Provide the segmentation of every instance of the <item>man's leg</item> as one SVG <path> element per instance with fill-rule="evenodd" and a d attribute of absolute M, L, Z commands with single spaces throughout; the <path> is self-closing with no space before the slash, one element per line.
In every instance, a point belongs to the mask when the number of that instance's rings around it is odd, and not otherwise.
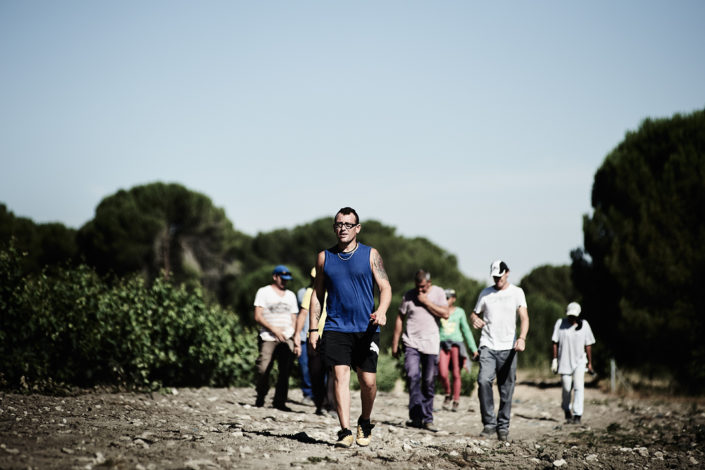
<path fill-rule="evenodd" d="M 277 358 L 279 369 L 279 375 L 277 381 L 273 403 L 274 407 L 279 408 L 285 408 L 288 395 L 289 379 L 293 365 L 294 356 L 293 349 L 294 347 L 293 340 L 289 339 L 286 343 L 278 343 L 274 353 Z"/>
<path fill-rule="evenodd" d="M 361 399 L 361 405 L 362 409 L 360 419 L 365 420 L 369 420 L 371 415 L 377 391 L 376 380 L 376 373 L 363 371 L 358 368 L 358 380 L 360 385 Z"/>
<path fill-rule="evenodd" d="M 573 390 L 574 394 L 573 403 L 573 414 L 576 416 L 582 416 L 583 412 L 584 398 L 584 388 L 585 366 L 579 365 L 576 369 L 573 374 Z"/>
<path fill-rule="evenodd" d="M 311 375 L 310 374 L 310 360 L 307 345 L 307 341 L 301 341 L 301 354 L 298 359 L 300 369 L 302 386 L 301 387 L 304 397 L 312 398 L 313 396 Z"/>
<path fill-rule="evenodd" d="M 451 386 L 449 374 L 449 364 L 451 360 L 451 352 L 441 349 L 439 355 L 439 365 L 438 367 L 440 380 L 444 390 L 446 396 L 451 396 Z"/>
<path fill-rule="evenodd" d="M 350 416 L 349 418 L 350 408 L 350 401 L 351 403 L 349 386 L 350 380 L 350 367 L 347 365 L 334 365 L 335 387 L 335 394 L 338 416 L 340 423 L 342 429 L 350 429 Z"/>
<path fill-rule="evenodd" d="M 422 402 L 421 406 L 422 410 L 422 422 L 427 423 L 433 423 L 433 411 L 435 391 L 436 366 L 437 360 L 437 355 L 433 354 L 421 354 L 420 356 L 422 364 L 422 378 L 421 382 Z"/>
<path fill-rule="evenodd" d="M 516 373 L 517 355 L 515 350 L 498 351 L 498 357 L 501 362 L 497 377 L 500 401 L 497 417 L 497 430 L 508 432 L 510 422 L 512 401 L 516 378 Z"/>
<path fill-rule="evenodd" d="M 477 381 L 479 402 L 480 406 L 482 422 L 485 428 L 496 428 L 497 422 L 494 410 L 494 405 L 492 385 L 496 377 L 496 363 L 495 352 L 484 346 L 481 350 L 479 364 L 479 371 Z"/>
<path fill-rule="evenodd" d="M 273 354 L 277 343 L 272 341 L 263 341 L 259 338 L 259 355 L 256 361 L 257 378 L 256 379 L 256 392 L 257 396 L 256 401 L 256 406 L 263 406 L 266 395 L 269 389 L 269 377 L 273 364 Z"/>
<path fill-rule="evenodd" d="M 422 407 L 423 397 L 421 390 L 420 354 L 416 349 L 408 347 L 405 350 L 405 371 L 407 376 L 409 393 L 409 419 L 415 423 L 421 424 L 423 417 Z"/>
<path fill-rule="evenodd" d="M 319 352 L 314 350 L 308 342 L 307 344 L 309 363 L 309 369 L 311 381 L 313 399 L 315 404 L 317 413 L 321 413 L 325 398 L 325 379 L 326 371 L 323 365 L 323 362 Z"/>
<path fill-rule="evenodd" d="M 453 346 L 450 351 L 452 368 L 453 384 L 453 391 L 452 395 L 454 401 L 458 402 L 460 396 L 462 383 L 461 382 L 461 377 L 462 359 L 459 353 L 459 347 Z"/>
<path fill-rule="evenodd" d="M 572 388 L 573 378 L 571 374 L 561 374 L 562 394 L 561 392 L 562 397 L 561 406 L 564 412 L 565 418 L 568 419 L 572 418 L 571 407 L 571 394 Z"/>

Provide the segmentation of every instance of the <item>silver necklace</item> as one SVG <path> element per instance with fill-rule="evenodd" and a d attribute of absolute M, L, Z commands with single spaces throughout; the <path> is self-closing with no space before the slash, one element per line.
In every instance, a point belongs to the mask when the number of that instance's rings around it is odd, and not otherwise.
<path fill-rule="evenodd" d="M 349 252 L 338 252 L 337 255 L 342 261 L 346 261 L 350 260 L 357 250 L 359 246 L 359 242 L 358 244 L 357 242 L 355 248 L 351 251 Z M 342 256 L 343 253 L 347 256 Z"/>

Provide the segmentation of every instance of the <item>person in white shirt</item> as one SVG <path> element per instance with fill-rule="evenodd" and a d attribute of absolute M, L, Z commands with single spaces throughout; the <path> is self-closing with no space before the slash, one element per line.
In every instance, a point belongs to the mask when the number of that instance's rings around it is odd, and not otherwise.
<path fill-rule="evenodd" d="M 482 330 L 480 339 L 479 358 L 480 367 L 477 382 L 483 428 L 480 437 L 488 437 L 495 433 L 500 441 L 508 441 L 512 399 L 516 378 L 517 352 L 524 351 L 529 327 L 529 320 L 525 296 L 522 289 L 508 282 L 509 269 L 504 261 L 498 260 L 491 264 L 490 274 L 495 284 L 484 289 L 479 294 L 477 303 L 469 318 L 474 328 Z M 498 412 L 495 416 L 492 384 L 496 378 L 498 387 L 500 402 Z M 517 315 L 520 321 L 520 333 L 516 338 L 516 329 Z"/>
<path fill-rule="evenodd" d="M 258 339 L 259 353 L 256 363 L 257 372 L 256 387 L 256 399 L 255 406 L 262 407 L 269 388 L 269 376 L 275 360 L 278 362 L 279 374 L 276 385 L 273 406 L 281 411 L 292 411 L 286 405 L 290 375 L 293 364 L 294 355 L 299 356 L 301 352 L 300 332 L 297 327 L 298 302 L 294 293 L 286 288 L 287 282 L 293 278 L 285 265 L 277 265 L 272 272 L 273 280 L 272 284 L 259 288 L 256 294 L 254 304 L 254 320 L 260 327 Z"/>
<path fill-rule="evenodd" d="M 590 326 L 587 321 L 579 317 L 581 310 L 580 304 L 572 302 L 567 306 L 565 318 L 557 320 L 553 330 L 552 341 L 553 357 L 551 367 L 553 373 L 561 374 L 562 390 L 562 405 L 567 423 L 580 424 L 584 405 L 584 375 L 586 370 L 593 374 L 591 347 L 596 342 Z M 571 391 L 573 395 L 572 408 L 571 405 Z"/>

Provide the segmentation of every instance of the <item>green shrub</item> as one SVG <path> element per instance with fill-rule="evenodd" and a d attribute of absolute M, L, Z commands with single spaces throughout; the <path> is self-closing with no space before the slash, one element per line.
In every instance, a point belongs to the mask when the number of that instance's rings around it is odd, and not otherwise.
<path fill-rule="evenodd" d="M 89 267 L 64 268 L 34 276 L 23 277 L 20 273 L 21 255 L 12 246 L 0 252 L 0 307 L 3 313 L 0 317 L 0 385 L 16 388 L 26 384 L 61 382 L 73 385 L 113 384 L 152 388 L 167 386 L 246 386 L 252 383 L 257 349 L 255 332 L 242 326 L 234 313 L 206 302 L 200 290 L 188 290 L 159 277 L 150 287 L 138 276 L 123 279 L 110 286 Z"/>

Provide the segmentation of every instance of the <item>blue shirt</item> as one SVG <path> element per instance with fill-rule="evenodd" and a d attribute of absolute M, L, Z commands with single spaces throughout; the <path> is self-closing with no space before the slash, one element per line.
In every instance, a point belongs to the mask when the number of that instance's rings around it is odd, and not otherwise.
<path fill-rule="evenodd" d="M 368 331 L 372 326 L 370 316 L 374 309 L 374 280 L 370 263 L 371 247 L 359 243 L 353 254 L 337 253 L 334 248 L 325 251 L 324 272 L 326 276 L 326 290 L 328 294 L 326 306 L 327 314 L 325 330 L 352 333 L 360 333 Z M 378 326 L 375 331 L 380 331 Z"/>

